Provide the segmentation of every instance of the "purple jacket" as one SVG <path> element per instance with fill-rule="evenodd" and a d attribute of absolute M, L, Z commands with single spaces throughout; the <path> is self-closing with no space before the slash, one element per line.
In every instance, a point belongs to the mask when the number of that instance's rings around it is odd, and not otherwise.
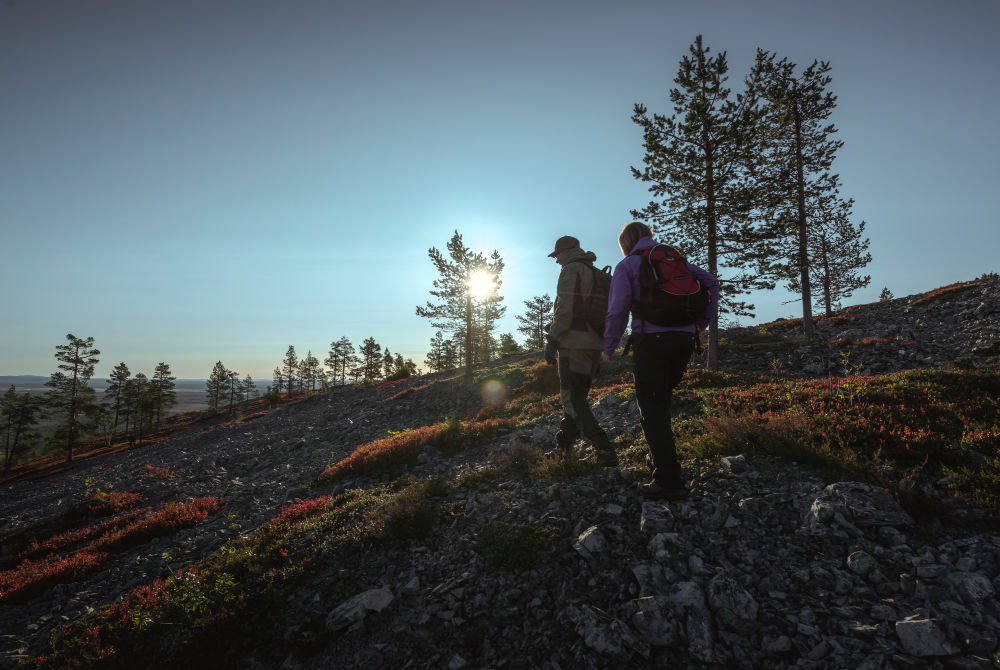
<path fill-rule="evenodd" d="M 657 244 L 651 237 L 645 236 L 637 242 L 631 254 L 617 264 L 613 274 L 610 290 L 604 337 L 604 353 L 610 356 L 618 345 L 633 307 L 633 302 L 637 302 L 640 290 L 639 271 L 642 257 L 633 253 L 644 250 Z M 642 322 L 632 313 L 631 331 L 635 333 L 680 332 L 696 333 L 696 328 L 705 329 L 715 315 L 718 307 L 719 293 L 719 282 L 716 277 L 699 267 L 688 262 L 688 267 L 694 276 L 709 290 L 710 300 L 708 307 L 695 324 L 675 327 L 664 327 Z"/>

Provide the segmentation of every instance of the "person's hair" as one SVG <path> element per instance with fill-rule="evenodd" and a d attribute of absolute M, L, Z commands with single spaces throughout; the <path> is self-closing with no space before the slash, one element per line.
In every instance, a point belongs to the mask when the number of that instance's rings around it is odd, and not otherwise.
<path fill-rule="evenodd" d="M 619 245 L 622 251 L 623 255 L 628 256 L 637 243 L 642 237 L 649 236 L 651 237 L 653 233 L 647 225 L 641 222 L 633 221 L 624 226 L 618 238 Z"/>

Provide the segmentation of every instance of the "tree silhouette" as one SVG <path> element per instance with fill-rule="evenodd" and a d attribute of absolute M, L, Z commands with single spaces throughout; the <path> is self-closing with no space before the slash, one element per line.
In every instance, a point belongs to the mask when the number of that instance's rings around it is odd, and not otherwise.
<path fill-rule="evenodd" d="M 172 375 L 169 365 L 164 362 L 159 362 L 156 367 L 150 383 L 150 391 L 153 415 L 155 419 L 155 429 L 159 431 L 162 415 L 177 404 L 174 380 L 177 378 Z"/>
<path fill-rule="evenodd" d="M 546 325 L 552 316 L 553 303 L 548 293 L 525 301 L 526 311 L 523 315 L 516 315 L 517 320 L 521 325 L 516 329 L 525 335 L 524 346 L 528 351 L 541 350 L 545 345 Z"/>
<path fill-rule="evenodd" d="M 488 260 L 480 253 L 474 253 L 464 244 L 457 230 L 446 246 L 448 258 L 433 246 L 427 253 L 440 276 L 434 280 L 431 295 L 439 300 L 435 303 L 428 301 L 424 307 L 417 306 L 416 315 L 430 319 L 433 326 L 460 337 L 464 343 L 463 348 L 466 375 L 471 375 L 475 358 L 474 354 L 477 343 L 483 356 L 489 357 L 489 338 L 494 322 L 503 315 L 505 308 L 499 305 L 503 298 L 496 292 L 501 284 L 499 277 L 505 264 L 495 249 Z M 490 290 L 477 297 L 473 295 L 473 280 L 481 275 L 491 282 Z"/>
<path fill-rule="evenodd" d="M 46 395 L 46 402 L 56 415 L 62 415 L 63 421 L 60 432 L 65 435 L 66 443 L 67 463 L 72 461 L 73 450 L 80 433 L 87 426 L 80 422 L 94 404 L 96 392 L 87 384 L 93 375 L 95 366 L 99 361 L 100 351 L 93 347 L 94 339 L 90 337 L 83 339 L 67 334 L 67 343 L 57 346 L 56 358 L 59 363 L 59 371 L 53 373 L 46 385 L 52 389 Z"/>
<path fill-rule="evenodd" d="M 720 313 L 753 316 L 753 305 L 737 299 L 752 290 L 774 288 L 774 282 L 754 269 L 766 252 L 750 216 L 753 201 L 746 180 L 755 160 L 752 138 L 758 114 L 753 95 L 756 89 L 748 87 L 748 96 L 738 94 L 734 101 L 725 85 L 728 66 L 725 51 L 711 58 L 699 35 L 681 60 L 670 96 L 674 113 L 670 117 L 658 114 L 649 115 L 645 106 L 636 103 L 632 120 L 642 128 L 645 154 L 643 170 L 632 168 L 633 177 L 647 183 L 655 199 L 642 210 L 632 210 L 632 216 L 647 220 L 661 241 L 677 246 L 688 259 L 720 279 Z M 718 317 L 709 326 L 708 368 L 716 368 L 718 358 Z"/>
<path fill-rule="evenodd" d="M 131 372 L 124 361 L 116 365 L 106 381 L 107 385 L 105 392 L 105 399 L 110 400 L 112 404 L 113 408 L 112 434 L 117 431 L 120 412 L 123 402 L 123 397 L 128 382 L 131 376 Z"/>
<path fill-rule="evenodd" d="M 7 392 L 0 399 L 0 420 L 4 434 L 4 469 L 9 470 L 15 463 L 19 455 L 23 451 L 39 437 L 34 429 L 38 422 L 38 415 L 41 409 L 42 401 L 26 392 L 18 396 L 15 386 L 11 385 Z"/>

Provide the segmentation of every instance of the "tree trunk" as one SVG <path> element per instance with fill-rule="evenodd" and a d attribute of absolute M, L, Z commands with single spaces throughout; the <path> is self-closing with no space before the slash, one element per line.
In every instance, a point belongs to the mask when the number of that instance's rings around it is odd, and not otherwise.
<path fill-rule="evenodd" d="M 821 241 L 823 268 L 823 283 L 824 297 L 825 313 L 827 317 L 832 317 L 832 297 L 831 280 L 828 253 L 829 255 L 828 243 L 824 235 Z"/>
<path fill-rule="evenodd" d="M 468 288 L 466 295 L 466 323 L 465 346 L 465 375 L 471 378 L 473 366 L 472 337 L 472 318 L 473 314 L 471 288 Z M 466 278 L 471 281 L 471 275 Z"/>
<path fill-rule="evenodd" d="M 706 213 L 708 253 L 708 270 L 713 276 L 718 277 L 717 228 L 715 205 L 715 197 L 714 166 L 712 148 L 706 131 L 703 135 L 705 158 L 706 192 Z M 716 313 L 709 325 L 709 337 L 708 356 L 705 367 L 710 370 L 718 369 L 718 317 Z"/>
<path fill-rule="evenodd" d="M 805 197 L 801 131 L 802 122 L 798 108 L 796 103 L 794 112 L 795 132 L 795 151 L 797 178 L 798 234 L 800 283 L 803 311 L 803 332 L 806 338 L 813 338 L 815 333 L 812 315 L 811 293 L 809 279 Z"/>

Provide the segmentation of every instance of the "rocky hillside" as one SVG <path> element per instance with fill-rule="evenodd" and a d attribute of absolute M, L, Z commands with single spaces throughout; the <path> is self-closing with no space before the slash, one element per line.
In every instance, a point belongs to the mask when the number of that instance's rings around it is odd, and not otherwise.
<path fill-rule="evenodd" d="M 686 502 L 645 502 L 635 488 L 646 477 L 636 411 L 617 363 L 604 373 L 594 412 L 616 442 L 623 465 L 610 469 L 560 464 L 544 457 L 557 427 L 551 375 L 530 358 L 480 370 L 474 384 L 437 374 L 397 384 L 343 388 L 255 418 L 193 431 L 160 444 L 78 464 L 55 478 L 5 484 L 0 491 L 0 595 L 0 667 L 168 667 L 313 668 L 352 667 L 475 668 L 659 667 L 822 668 L 993 668 L 1000 652 L 1000 539 L 993 510 L 983 511 L 948 494 L 945 479 L 905 476 L 887 488 L 818 462 L 751 448 L 685 461 L 693 495 Z M 818 327 L 826 343 L 799 342 L 792 323 L 727 334 L 725 366 L 825 376 L 830 365 L 849 363 L 869 373 L 989 358 L 1000 338 L 1000 287 L 995 277 L 978 284 L 850 309 Z M 82 520 L 112 498 L 124 506 L 99 528 Z M 171 503 L 211 499 L 207 514 L 169 512 Z M 376 466 L 402 445 L 416 446 L 389 469 Z M 515 418 L 497 419 L 500 406 L 509 407 L 526 397 Z M 687 396 L 675 408 L 679 418 L 695 410 Z M 49 549 L 74 563 L 45 563 Z M 994 449 L 995 431 L 975 444 Z M 142 512 L 124 494 L 138 492 Z M 1000 481 L 995 460 L 983 467 Z M 919 506 L 901 490 L 921 493 Z"/>
<path fill-rule="evenodd" d="M 779 321 L 755 327 L 732 329 L 724 333 L 725 342 L 720 357 L 722 368 L 770 371 L 816 376 L 843 374 L 844 370 L 873 374 L 916 368 L 942 368 L 950 364 L 971 365 L 979 358 L 997 354 L 1000 340 L 1000 275 L 987 275 L 973 281 L 957 283 L 927 292 L 876 303 L 848 307 L 829 317 L 818 317 L 815 323 L 817 339 L 811 342 L 802 339 L 801 319 Z"/>

